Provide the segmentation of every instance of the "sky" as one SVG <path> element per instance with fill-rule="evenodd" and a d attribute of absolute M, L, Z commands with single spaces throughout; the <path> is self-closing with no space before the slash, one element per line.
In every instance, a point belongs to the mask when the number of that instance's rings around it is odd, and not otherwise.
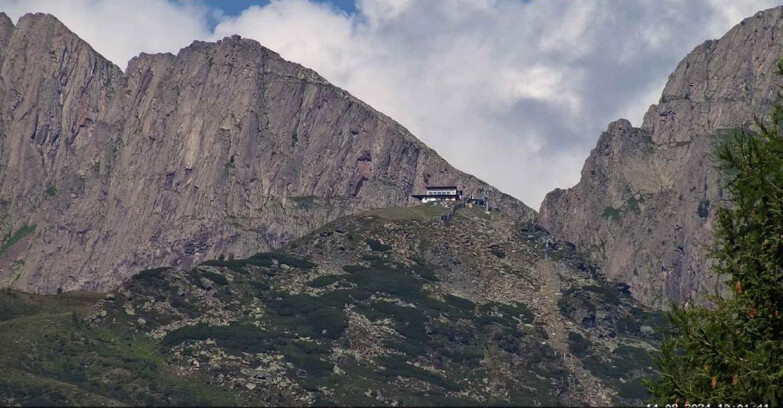
<path fill-rule="evenodd" d="M 285 0 L 0 0 L 0 8 L 15 21 L 26 12 L 47 12 L 56 16 L 100 53 L 124 69 L 131 58 L 142 52 L 175 52 L 196 40 L 214 41 L 233 34 L 256 40 L 285 58 L 313 69 L 331 82 L 393 118 L 455 166 L 538 208 L 546 193 L 556 188 L 568 188 L 578 182 L 584 161 L 609 122 L 625 117 L 638 127 L 649 106 L 657 102 L 668 76 L 684 56 L 703 41 L 718 38 L 739 22 L 761 10 L 783 4 L 783 0 Z"/>

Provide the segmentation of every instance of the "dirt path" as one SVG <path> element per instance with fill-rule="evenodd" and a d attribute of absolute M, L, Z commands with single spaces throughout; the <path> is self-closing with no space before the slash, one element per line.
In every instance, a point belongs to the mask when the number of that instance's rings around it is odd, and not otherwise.
<path fill-rule="evenodd" d="M 610 406 L 611 400 L 607 397 L 590 397 L 596 395 L 607 396 L 606 388 L 583 367 L 580 361 L 572 357 L 569 351 L 567 334 L 570 325 L 559 311 L 558 302 L 560 295 L 558 274 L 552 262 L 548 260 L 539 260 L 536 267 L 539 274 L 541 287 L 539 295 L 539 319 L 543 320 L 546 332 L 549 337 L 548 343 L 558 352 L 565 356 L 564 363 L 572 373 L 576 376 L 577 382 L 575 389 L 570 396 L 572 400 L 584 401 L 593 406 Z"/>

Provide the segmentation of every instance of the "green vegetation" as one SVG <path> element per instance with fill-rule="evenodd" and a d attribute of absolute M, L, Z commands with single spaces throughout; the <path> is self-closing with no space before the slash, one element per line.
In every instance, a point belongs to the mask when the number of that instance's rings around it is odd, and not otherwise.
<path fill-rule="evenodd" d="M 228 280 L 227 279 L 224 275 L 210 271 L 202 271 L 202 276 L 219 285 L 224 285 L 228 284 Z"/>
<path fill-rule="evenodd" d="M 429 204 L 424 204 L 411 207 L 392 207 L 380 209 L 374 209 L 364 213 L 370 215 L 389 220 L 413 220 L 428 221 L 439 220 L 441 216 L 449 214 L 449 208 L 444 206 Z"/>
<path fill-rule="evenodd" d="M 327 298 L 298 294 L 296 295 L 285 295 L 281 298 L 272 302 L 269 306 L 276 316 L 270 317 L 277 327 L 288 327 L 301 336 L 312 337 L 321 337 L 329 339 L 335 339 L 341 337 L 347 327 L 347 319 L 341 303 Z"/>
<path fill-rule="evenodd" d="M 373 217 L 348 218 L 350 224 L 332 224 L 278 252 L 260 253 L 246 259 L 219 258 L 190 269 L 153 268 L 137 274 L 119 291 L 101 300 L 89 313 L 98 317 L 82 320 L 94 298 L 76 310 L 62 306 L 67 296 L 57 296 L 58 309 L 9 296 L 0 302 L 0 323 L 14 332 L 0 330 L 0 364 L 7 374 L 0 374 L 0 404 L 12 398 L 24 404 L 109 405 L 299 405 L 306 390 L 315 398 L 315 404 L 366 406 L 397 401 L 400 406 L 463 405 L 557 405 L 570 384 L 563 354 L 552 347 L 544 325 L 525 303 L 489 301 L 492 297 L 465 291 L 465 283 L 454 279 L 429 235 L 416 244 L 416 250 L 390 251 L 389 222 Z M 601 318 L 600 333 L 584 334 L 593 328 L 573 328 L 568 345 L 595 363 L 593 369 L 606 371 L 603 381 L 627 396 L 639 391 L 635 378 L 649 372 L 644 368 L 623 365 L 619 360 L 642 361 L 633 349 L 610 354 L 605 335 L 622 340 L 623 332 L 605 330 L 615 316 Z M 598 284 L 567 294 L 580 314 L 597 315 L 596 303 L 604 313 L 614 313 L 613 301 L 626 306 L 620 292 Z M 645 316 L 640 308 L 640 317 L 627 313 L 635 344 L 643 344 L 641 329 Z M 414 220 L 393 228 L 407 235 L 433 226 L 414 215 Z M 482 259 L 492 258 L 488 241 L 481 240 Z M 456 219 L 449 227 L 460 228 L 471 219 Z M 564 263 L 573 260 L 564 246 L 560 251 Z M 502 238 L 504 247 L 511 248 L 516 238 Z M 518 250 L 511 261 L 516 262 L 528 254 Z M 438 278 L 450 277 L 448 285 L 437 285 Z M 309 259 L 329 259 L 318 266 Z M 534 231 L 527 231 L 534 240 L 541 236 Z M 519 279 L 529 279 L 522 270 Z M 608 376 L 613 369 L 621 375 Z"/>
<path fill-rule="evenodd" d="M 580 334 L 575 332 L 569 331 L 568 334 L 569 351 L 576 356 L 581 358 L 586 356 L 588 351 L 592 345 L 592 343 Z"/>
<path fill-rule="evenodd" d="M 472 301 L 454 295 L 448 294 L 444 296 L 445 303 L 458 309 L 472 312 L 476 306 Z"/>
<path fill-rule="evenodd" d="M 504 250 L 498 246 L 492 246 L 490 250 L 491 253 L 501 259 L 506 257 L 506 254 Z"/>
<path fill-rule="evenodd" d="M 0 333 L 0 401 L 11 401 L 23 405 L 177 405 L 236 405 L 241 401 L 226 390 L 181 378 L 166 367 L 165 359 L 158 351 L 158 344 L 149 338 L 115 328 L 96 328 L 84 324 L 81 318 L 102 295 L 90 293 L 75 293 L 53 296 L 30 295 L 12 292 L 0 292 L 0 303 L 4 306 L 12 305 L 19 313 L 9 313 L 5 307 L 3 327 Z"/>
<path fill-rule="evenodd" d="M 392 264 L 388 264 L 382 261 L 375 261 L 369 269 L 361 266 L 345 266 L 343 269 L 351 274 L 345 276 L 345 280 L 353 284 L 355 289 L 378 293 L 380 292 L 399 297 L 402 299 L 413 300 L 417 300 L 421 295 L 421 289 L 423 281 L 411 273 L 404 270 L 402 268 L 398 269 Z"/>
<path fill-rule="evenodd" d="M 319 197 L 310 195 L 311 196 L 303 196 L 289 197 L 295 203 L 297 207 L 307 210 L 311 209 L 318 204 Z"/>
<path fill-rule="evenodd" d="M 421 295 L 421 288 L 422 282 L 418 279 L 410 274 L 394 270 L 387 270 L 365 269 L 351 274 L 347 279 L 351 283 L 355 284 L 357 289 L 361 289 L 373 292 L 381 292 L 396 296 L 405 299 L 414 300 Z"/>
<path fill-rule="evenodd" d="M 620 397 L 632 400 L 647 400 L 650 398 L 650 394 L 642 378 L 636 378 L 618 383 L 615 386 L 618 391 Z"/>
<path fill-rule="evenodd" d="M 768 122 L 756 120 L 757 132 L 735 132 L 721 144 L 717 154 L 733 205 L 718 210 L 713 257 L 717 260 L 713 270 L 724 277 L 733 296 L 712 299 L 714 307 L 709 308 L 698 306 L 674 307 L 668 315 L 674 327 L 666 333 L 661 355 L 656 361 L 661 369 L 661 377 L 647 383 L 657 403 L 692 401 L 707 404 L 768 404 L 775 407 L 783 402 L 783 281 L 783 150 L 783 137 L 780 125 L 783 121 L 783 105 L 778 101 Z M 778 75 L 783 74 L 783 60 L 778 65 Z"/>
<path fill-rule="evenodd" d="M 450 391 L 456 391 L 460 388 L 456 384 L 440 376 L 408 363 L 405 358 L 398 356 L 388 356 L 381 359 L 382 363 L 386 369 L 382 375 L 392 378 L 398 376 L 416 378 L 436 385 Z"/>
<path fill-rule="evenodd" d="M 51 186 L 45 190 L 45 193 L 49 196 L 54 196 L 57 194 L 57 190 L 55 187 Z"/>
<path fill-rule="evenodd" d="M 14 245 L 22 239 L 28 235 L 32 234 L 36 230 L 36 225 L 25 225 L 21 227 L 10 236 L 0 248 L 0 258 Z"/>
<path fill-rule="evenodd" d="M 641 348 L 628 345 L 620 345 L 615 349 L 613 353 L 618 364 L 618 368 L 621 372 L 626 373 L 639 367 L 650 367 L 654 365 L 653 359 L 648 351 Z"/>
<path fill-rule="evenodd" d="M 311 287 L 318 288 L 328 286 L 342 279 L 340 275 L 325 275 L 314 279 L 306 284 Z"/>
<path fill-rule="evenodd" d="M 210 266 L 225 267 L 237 273 L 243 273 L 246 266 L 250 265 L 268 267 L 273 265 L 272 259 L 262 259 L 248 258 L 246 259 L 224 260 L 209 260 L 202 263 L 202 265 Z"/>
<path fill-rule="evenodd" d="M 620 305 L 622 294 L 616 289 L 610 286 L 602 285 L 590 285 L 579 288 L 566 290 L 560 300 L 561 308 L 569 303 L 581 303 L 585 305 L 598 306 L 603 304 L 616 305 Z"/>
<path fill-rule="evenodd" d="M 371 320 L 377 320 L 387 317 L 391 317 L 394 322 L 394 327 L 396 331 L 413 343 L 425 341 L 427 335 L 425 325 L 428 319 L 426 313 L 418 308 L 404 307 L 385 301 L 375 301 L 368 306 L 361 309 L 364 315 Z"/>
<path fill-rule="evenodd" d="M 280 264 L 284 264 L 294 268 L 304 269 L 307 270 L 315 268 L 317 265 L 309 260 L 303 259 L 280 252 L 275 253 L 258 253 L 249 259 L 256 260 L 267 260 L 276 259 Z"/>
<path fill-rule="evenodd" d="M 641 212 L 640 211 L 640 206 L 644 201 L 644 197 L 642 196 L 641 195 L 639 199 L 636 199 L 635 195 L 631 195 L 631 197 L 626 201 L 625 206 L 628 210 L 637 213 Z"/>
<path fill-rule="evenodd" d="M 657 340 L 661 340 L 661 332 L 667 329 L 670 326 L 668 320 L 663 312 L 655 310 L 651 311 L 647 311 L 640 308 L 632 308 L 629 314 L 621 316 L 617 321 L 617 328 L 620 333 L 633 336 L 639 336 L 643 335 L 642 330 L 642 326 L 647 326 L 655 331 L 648 332 L 647 335 Z"/>
<path fill-rule="evenodd" d="M 611 206 L 606 206 L 601 216 L 604 218 L 609 219 L 613 221 L 619 221 L 620 219 L 621 214 L 619 209 L 614 208 Z"/>
<path fill-rule="evenodd" d="M 287 265 L 291 267 L 303 269 L 311 269 L 315 267 L 315 264 L 307 260 L 294 257 L 284 253 L 259 253 L 249 258 L 229 260 L 210 260 L 202 263 L 202 265 L 224 267 L 228 268 L 233 271 L 239 273 L 243 273 L 248 265 L 263 267 L 269 267 L 273 265 L 275 260 L 279 263 Z"/>
<path fill-rule="evenodd" d="M 366 242 L 371 249 L 371 250 L 375 251 L 382 252 L 390 251 L 392 248 L 391 246 L 383 244 L 379 240 L 371 238 L 367 238 Z"/>
<path fill-rule="evenodd" d="M 416 258 L 412 259 L 415 263 L 412 267 L 412 270 L 421 277 L 426 280 L 433 282 L 437 282 L 438 280 L 437 276 L 435 275 L 434 268 L 425 261 L 421 259 Z"/>
<path fill-rule="evenodd" d="M 148 288 L 152 288 L 161 290 L 165 290 L 169 288 L 169 284 L 164 278 L 164 273 L 172 268 L 164 267 L 145 270 L 137 274 L 132 277 L 132 282 Z"/>
<path fill-rule="evenodd" d="M 612 287 L 608 286 L 589 285 L 582 288 L 581 290 L 589 291 L 600 295 L 605 302 L 613 305 L 617 305 L 621 302 L 620 298 L 619 291 Z"/>
<path fill-rule="evenodd" d="M 704 219 L 708 218 L 710 211 L 710 201 L 708 200 L 702 200 L 699 204 L 697 211 L 698 216 L 703 219 Z"/>
<path fill-rule="evenodd" d="M 232 354 L 239 354 L 243 352 L 252 353 L 259 353 L 269 351 L 269 345 L 265 343 L 272 337 L 265 331 L 253 326 L 232 325 L 226 326 L 213 326 L 203 323 L 193 326 L 186 326 L 171 332 L 165 336 L 161 343 L 162 346 L 167 347 L 178 345 L 185 341 L 201 341 L 209 339 L 215 340 L 221 348 Z"/>
<path fill-rule="evenodd" d="M 534 319 L 534 315 L 527 305 L 514 302 L 509 304 L 497 302 L 488 302 L 480 307 L 480 311 L 488 314 L 490 320 L 505 326 L 512 327 L 516 326 L 518 320 L 524 323 L 532 323 Z"/>
<path fill-rule="evenodd" d="M 161 268 L 148 269 L 140 272 L 132 277 L 133 280 L 142 281 L 146 281 L 156 279 L 160 280 L 165 272 L 172 268 L 166 267 L 159 267 Z"/>
<path fill-rule="evenodd" d="M 483 220 L 492 220 L 492 214 L 497 214 L 499 210 L 495 209 L 491 209 L 491 211 L 488 215 L 483 207 L 475 206 L 471 208 L 470 207 L 462 208 L 455 212 L 455 216 L 460 218 L 467 219 L 477 218 Z"/>
<path fill-rule="evenodd" d="M 606 359 L 597 355 L 592 347 L 577 347 L 583 351 L 582 365 L 594 375 L 618 390 L 621 403 L 625 401 L 636 401 L 648 399 L 650 395 L 642 384 L 642 378 L 650 376 L 653 372 L 650 367 L 654 363 L 647 350 L 624 344 L 622 344 Z M 575 335 L 569 334 L 569 347 L 575 347 L 576 344 L 583 343 L 584 339 L 580 339 Z"/>

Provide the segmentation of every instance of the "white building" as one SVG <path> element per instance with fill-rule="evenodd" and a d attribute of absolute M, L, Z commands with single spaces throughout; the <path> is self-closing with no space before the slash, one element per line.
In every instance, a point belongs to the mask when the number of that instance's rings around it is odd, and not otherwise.
<path fill-rule="evenodd" d="M 426 189 L 426 194 L 413 195 L 411 196 L 418 199 L 422 202 L 425 203 L 441 201 L 459 201 L 462 192 L 455 186 L 428 186 Z"/>

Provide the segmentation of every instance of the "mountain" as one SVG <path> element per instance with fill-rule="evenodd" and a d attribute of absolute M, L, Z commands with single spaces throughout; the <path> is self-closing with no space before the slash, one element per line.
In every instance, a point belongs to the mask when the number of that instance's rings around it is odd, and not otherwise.
<path fill-rule="evenodd" d="M 275 249 L 343 215 L 374 208 L 413 204 L 408 196 L 428 185 L 457 184 L 468 194 L 493 190 L 487 184 L 452 167 L 400 125 L 330 83 L 311 70 L 285 60 L 254 41 L 233 36 L 214 43 L 195 42 L 176 54 L 141 54 L 130 61 L 124 73 L 50 15 L 28 13 L 14 26 L 5 13 L 0 16 L 0 235 L 0 286 L 41 293 L 111 289 L 140 269 L 159 266 L 187 267 L 218 256 L 245 257 L 262 250 Z M 512 197 L 493 191 L 493 204 L 519 220 L 533 218 L 534 212 Z"/>
<path fill-rule="evenodd" d="M 0 403 L 30 405 L 351 405 L 524 405 L 529 406 L 640 405 L 647 394 L 639 379 L 654 374 L 650 352 L 655 350 L 659 337 L 652 329 L 666 319 L 637 303 L 623 285 L 608 283 L 594 266 L 584 261 L 572 245 L 556 241 L 533 223 L 516 221 L 502 212 L 462 207 L 447 224 L 439 219 L 448 209 L 434 205 L 380 209 L 339 219 L 273 253 L 260 253 L 246 259 L 217 259 L 186 269 L 159 268 L 140 272 L 101 300 L 86 292 L 47 296 L 10 292 L 0 293 Z"/>
<path fill-rule="evenodd" d="M 754 116 L 767 117 L 782 80 L 774 74 L 777 62 L 783 55 L 783 7 L 762 11 L 743 21 L 718 40 L 705 42 L 696 48 L 679 64 L 666 85 L 659 103 L 650 107 L 640 128 L 634 128 L 626 119 L 613 122 L 603 134 L 584 165 L 580 182 L 568 190 L 558 189 L 548 194 L 541 206 L 540 217 L 542 224 L 557 237 L 572 242 L 588 253 L 610 279 L 627 283 L 634 296 L 647 305 L 666 308 L 670 302 L 704 301 L 704 296 L 716 292 L 718 278 L 710 272 L 709 252 L 715 221 L 715 208 L 726 205 L 727 199 L 721 175 L 715 168 L 714 149 L 721 139 L 752 124 Z"/>

